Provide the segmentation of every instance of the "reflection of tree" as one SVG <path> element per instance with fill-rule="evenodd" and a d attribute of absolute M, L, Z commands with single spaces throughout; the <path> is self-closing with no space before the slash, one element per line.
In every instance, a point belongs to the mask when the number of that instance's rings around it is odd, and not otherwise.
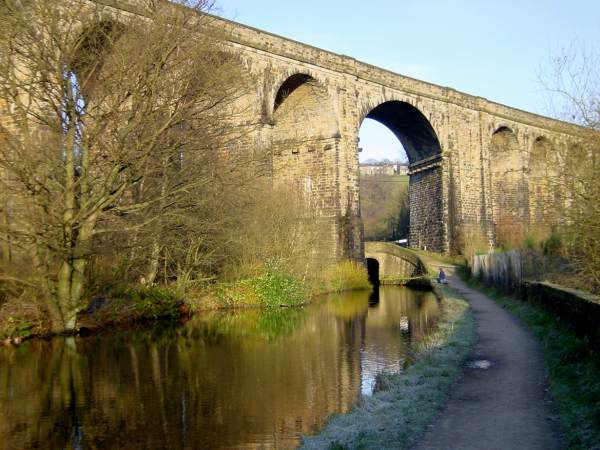
<path fill-rule="evenodd" d="M 273 308 L 261 309 L 263 308 L 250 311 L 221 312 L 216 314 L 209 315 L 210 321 L 207 322 L 207 326 L 213 333 L 230 335 L 251 336 L 267 340 L 273 340 L 290 334 L 299 326 L 300 326 L 305 318 L 305 311 L 300 308 Z"/>
<path fill-rule="evenodd" d="M 349 292 L 341 294 L 333 294 L 328 297 L 327 308 L 337 316 L 343 319 L 353 319 L 365 314 L 369 305 L 368 301 L 369 297 L 364 291 L 358 291 L 354 292 Z"/>
<path fill-rule="evenodd" d="M 185 326 L 135 330 L 81 339 L 55 339 L 50 342 L 32 342 L 19 349 L 0 349 L 0 449 L 29 448 L 202 448 L 249 448 L 260 439 L 275 443 L 263 447 L 287 448 L 295 446 L 299 435 L 316 432 L 332 414 L 349 410 L 358 397 L 362 377 L 361 359 L 363 352 L 377 340 L 396 352 L 389 357 L 398 359 L 407 350 L 399 329 L 392 326 L 403 316 L 408 316 L 415 333 L 425 332 L 427 320 L 436 314 L 437 303 L 424 294 L 422 299 L 383 288 L 378 309 L 368 309 L 369 292 L 356 292 L 321 305 L 299 309 L 256 310 L 216 313 L 214 317 L 199 317 Z"/>
<path fill-rule="evenodd" d="M 0 354 L 0 383 L 3 387 L 0 391 L 0 449 L 29 448 L 63 448 L 69 444 L 76 449 L 81 437 L 82 407 L 89 398 L 83 374 L 87 372 L 86 360 L 79 355 L 73 337 L 50 342 L 32 342 L 24 349 L 9 350 Z M 31 359 L 32 354 L 40 356 Z"/>
<path fill-rule="evenodd" d="M 243 447 L 259 436 L 279 435 L 277 449 L 295 445 L 298 435 L 316 431 L 333 412 L 348 410 L 356 398 L 358 385 L 359 344 L 346 345 L 357 339 L 352 320 L 346 324 L 319 309 L 312 311 L 311 326 L 304 326 L 307 314 L 302 310 L 248 311 L 210 325 L 200 323 L 185 328 L 123 333 L 68 342 L 60 339 L 23 351 L 9 360 L 10 352 L 0 351 L 0 383 L 15 396 L 0 394 L 0 448 L 76 448 L 81 440 L 81 448 L 181 448 L 192 443 L 197 448 Z M 256 324 L 249 329 L 243 329 L 251 322 Z M 243 318 L 244 314 L 250 314 L 247 323 Z M 234 333 L 236 322 L 241 329 Z M 14 377 L 15 370 L 24 376 Z M 340 348 L 345 354 L 339 358 Z"/>

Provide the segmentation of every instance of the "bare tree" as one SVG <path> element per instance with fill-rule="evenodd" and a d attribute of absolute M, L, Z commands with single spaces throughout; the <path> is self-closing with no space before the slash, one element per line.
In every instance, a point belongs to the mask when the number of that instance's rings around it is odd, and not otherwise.
<path fill-rule="evenodd" d="M 548 93 L 548 105 L 549 113 L 558 118 L 596 130 L 600 130 L 600 53 L 594 48 L 587 49 L 580 47 L 577 43 L 573 43 L 568 47 L 564 48 L 554 54 L 547 65 L 538 71 L 538 80 Z"/>
<path fill-rule="evenodd" d="M 598 174 L 600 170 L 600 55 L 596 49 L 586 50 L 573 45 L 553 56 L 550 65 L 539 73 L 539 81 L 549 93 L 551 112 L 557 117 L 583 126 L 579 141 L 571 144 L 562 164 L 563 172 L 557 181 L 557 188 L 564 191 L 568 205 L 565 211 L 567 220 L 563 231 L 566 239 L 566 254 L 581 277 L 580 286 L 596 292 L 600 291 L 600 205 L 600 186 Z"/>
<path fill-rule="evenodd" d="M 176 234 L 206 236 L 216 224 L 189 225 L 217 204 L 223 183 L 241 178 L 231 173 L 252 159 L 243 144 L 245 129 L 235 126 L 243 113 L 244 79 L 239 58 L 219 46 L 211 36 L 210 17 L 202 14 L 209 7 L 206 0 L 182 2 L 184 7 L 163 2 L 151 2 L 143 16 L 114 17 L 111 10 L 91 2 L 44 0 L 31 1 L 5 0 L 0 15 L 0 193 L 0 236 L 3 258 L 26 270 L 0 272 L 0 277 L 34 289 L 46 298 L 55 331 L 74 329 L 77 312 L 83 308 L 86 274 L 91 258 L 99 253 L 99 242 L 127 245 L 122 251 L 142 250 L 146 267 L 140 271 L 150 281 L 157 277 L 159 261 L 166 261 L 164 240 L 167 233 L 173 241 Z"/>

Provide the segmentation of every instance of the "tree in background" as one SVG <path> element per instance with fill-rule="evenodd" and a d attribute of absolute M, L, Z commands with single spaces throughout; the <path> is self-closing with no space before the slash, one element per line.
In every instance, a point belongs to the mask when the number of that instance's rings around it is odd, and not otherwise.
<path fill-rule="evenodd" d="M 361 210 L 365 231 L 365 239 L 375 241 L 387 241 L 396 240 L 408 237 L 409 215 L 408 176 L 401 176 L 360 175 L 360 198 Z"/>
<path fill-rule="evenodd" d="M 565 209 L 566 219 L 562 234 L 564 247 L 556 247 L 556 239 L 549 241 L 547 246 L 550 251 L 558 252 L 563 251 L 579 275 L 579 287 L 600 293 L 600 212 L 600 137 L 600 55 L 597 50 L 587 50 L 572 46 L 553 57 L 548 67 L 540 73 L 539 80 L 549 93 L 551 111 L 556 117 L 584 126 L 580 141 L 570 146 L 562 163 L 563 173 L 557 181 L 560 189 L 565 192 L 567 205 Z"/>
<path fill-rule="evenodd" d="M 93 3 L 5 0 L 0 13 L 0 193 L 0 247 L 5 264 L 0 271 L 0 284 L 28 296 L 43 296 L 55 331 L 74 329 L 77 314 L 85 305 L 86 281 L 91 261 L 97 269 L 102 257 L 125 258 L 130 269 L 135 266 L 140 277 L 152 283 L 161 271 L 165 278 L 191 270 L 206 271 L 219 252 L 213 233 L 228 220 L 226 192 L 252 178 L 253 162 L 263 159 L 243 146 L 245 129 L 234 127 L 243 111 L 244 82 L 239 57 L 221 50 L 208 32 L 211 17 L 201 14 L 210 6 L 207 0 L 186 0 L 184 8 L 164 2 L 152 2 L 141 17 L 133 15 L 115 20 L 110 11 Z M 109 266 L 114 267 L 114 259 L 107 258 Z"/>

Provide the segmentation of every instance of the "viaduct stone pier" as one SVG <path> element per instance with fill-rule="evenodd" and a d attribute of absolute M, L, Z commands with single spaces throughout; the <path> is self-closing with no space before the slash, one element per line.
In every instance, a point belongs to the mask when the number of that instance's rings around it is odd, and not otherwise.
<path fill-rule="evenodd" d="M 220 32 L 225 47 L 238 50 L 252 85 L 247 100 L 247 119 L 259 124 L 251 137 L 255 144 L 271 149 L 273 181 L 295 189 L 314 207 L 326 226 L 330 227 L 335 255 L 360 259 L 364 257 L 359 192 L 358 133 L 364 118 L 371 118 L 387 126 L 403 144 L 410 162 L 410 246 L 440 252 L 449 252 L 477 236 L 493 246 L 500 233 L 515 226 L 528 227 L 550 226 L 555 219 L 554 211 L 564 203 L 564 196 L 547 182 L 558 174 L 560 165 L 578 139 L 579 127 L 505 106 L 477 97 L 391 72 L 356 60 L 233 22 L 215 17 L 211 25 Z M 143 14 L 144 0 L 97 0 L 111 10 L 114 15 Z"/>

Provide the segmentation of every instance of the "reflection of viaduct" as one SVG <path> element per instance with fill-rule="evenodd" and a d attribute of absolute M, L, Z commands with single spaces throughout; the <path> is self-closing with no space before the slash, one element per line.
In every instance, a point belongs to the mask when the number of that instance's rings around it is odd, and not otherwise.
<path fill-rule="evenodd" d="M 366 116 L 385 124 L 402 142 L 410 162 L 410 245 L 446 252 L 473 231 L 494 242 L 500 223 L 548 225 L 551 217 L 546 207 L 562 197 L 546 187 L 546 176 L 552 173 L 561 156 L 565 156 L 578 131 L 577 127 L 491 102 L 485 99 L 396 74 L 358 61 L 226 20 L 215 19 L 216 26 L 223 31 L 227 45 L 240 50 L 255 83 L 250 113 L 261 123 L 255 141 L 273 148 L 273 171 L 275 179 L 301 190 L 331 226 L 338 253 L 362 258 L 363 252 L 359 198 L 357 145 L 359 128 Z M 131 4 L 141 4 L 144 0 L 102 0 L 97 3 L 117 4 L 118 13 L 136 10 Z"/>

